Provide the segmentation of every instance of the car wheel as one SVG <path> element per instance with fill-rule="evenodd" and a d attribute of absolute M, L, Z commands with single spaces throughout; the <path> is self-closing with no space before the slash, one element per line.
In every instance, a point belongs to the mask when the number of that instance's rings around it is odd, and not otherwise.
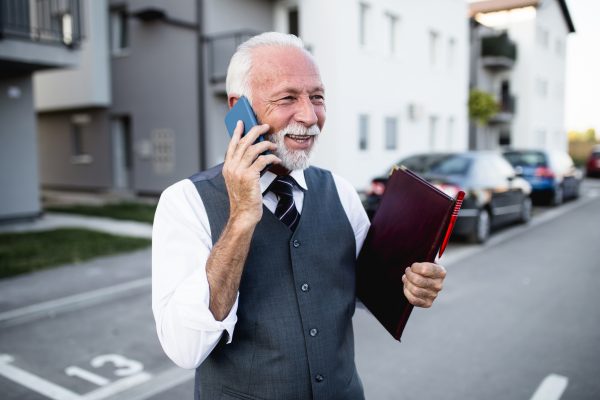
<path fill-rule="evenodd" d="M 478 243 L 482 243 L 486 242 L 489 237 L 490 233 L 491 225 L 491 219 L 489 211 L 486 209 L 480 209 L 476 218 L 476 223 L 474 229 L 469 238 L 471 242 Z"/>
<path fill-rule="evenodd" d="M 519 222 L 523 223 L 527 223 L 531 220 L 532 214 L 532 201 L 530 197 L 526 195 L 523 199 L 521 206 L 521 211 L 520 215 Z"/>
<path fill-rule="evenodd" d="M 552 196 L 551 201 L 551 205 L 554 206 L 558 206 L 562 204 L 564 200 L 564 190 L 562 186 L 563 185 L 558 185 L 555 189 Z"/>
<path fill-rule="evenodd" d="M 580 197 L 581 193 L 581 183 L 579 180 L 575 185 L 575 191 L 574 189 L 573 197 L 574 199 L 578 199 Z"/>

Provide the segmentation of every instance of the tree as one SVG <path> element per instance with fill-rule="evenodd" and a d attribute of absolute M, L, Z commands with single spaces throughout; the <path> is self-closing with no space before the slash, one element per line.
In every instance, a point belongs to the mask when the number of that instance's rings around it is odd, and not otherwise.
<path fill-rule="evenodd" d="M 500 109 L 500 107 L 493 95 L 487 92 L 476 89 L 472 89 L 469 94 L 469 100 L 468 104 L 469 110 L 469 117 L 473 120 L 477 121 L 480 125 L 486 125 L 491 117 L 493 117 Z"/>

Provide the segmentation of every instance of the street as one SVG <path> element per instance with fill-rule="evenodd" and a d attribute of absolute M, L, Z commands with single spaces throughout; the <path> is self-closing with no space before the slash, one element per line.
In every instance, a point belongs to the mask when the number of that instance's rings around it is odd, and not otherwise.
<path fill-rule="evenodd" d="M 399 345 L 361 306 L 357 307 L 354 319 L 357 365 L 368 399 L 600 399 L 600 304 L 598 246 L 600 242 L 600 180 L 585 180 L 581 198 L 556 208 L 537 207 L 530 225 L 506 227 L 493 235 L 488 243 L 481 246 L 452 241 L 440 262 L 448 271 L 445 288 L 431 310 L 415 309 Z M 0 394 L 4 400 L 176 399 L 193 398 L 193 372 L 179 369 L 164 356 L 156 336 L 150 305 L 150 249 L 0 281 Z"/>

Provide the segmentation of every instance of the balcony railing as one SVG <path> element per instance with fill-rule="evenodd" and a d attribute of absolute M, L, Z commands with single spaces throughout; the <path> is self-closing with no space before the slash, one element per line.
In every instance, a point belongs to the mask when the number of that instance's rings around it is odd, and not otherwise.
<path fill-rule="evenodd" d="M 499 111 L 495 115 L 490 118 L 489 123 L 494 124 L 509 123 L 513 118 L 515 113 L 516 107 L 516 100 L 515 96 L 510 95 L 502 96 L 499 102 Z"/>
<path fill-rule="evenodd" d="M 510 40 L 507 33 L 502 33 L 496 36 L 492 36 L 482 37 L 481 42 L 481 55 L 484 67 L 502 69 L 511 68 L 514 64 L 517 58 L 517 47 L 515 43 Z"/>
<path fill-rule="evenodd" d="M 228 66 L 230 59 L 240 44 L 249 38 L 259 33 L 255 31 L 238 31 L 225 33 L 211 36 L 206 39 L 208 70 L 208 76 L 211 83 L 216 84 L 225 82 Z"/>
<path fill-rule="evenodd" d="M 82 23 L 81 19 L 82 13 L 80 0 L 0 0 L 0 39 L 11 38 L 65 45 L 71 47 L 76 47 L 82 39 Z"/>

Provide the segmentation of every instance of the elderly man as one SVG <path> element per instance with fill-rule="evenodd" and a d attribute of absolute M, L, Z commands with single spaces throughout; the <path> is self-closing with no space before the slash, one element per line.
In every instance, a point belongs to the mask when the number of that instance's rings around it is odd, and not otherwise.
<path fill-rule="evenodd" d="M 352 318 L 355 308 L 355 261 L 369 227 L 369 221 L 356 193 L 350 184 L 335 174 L 309 165 L 309 156 L 325 122 L 325 92 L 315 60 L 296 36 L 272 32 L 257 36 L 240 45 L 230 62 L 226 84 L 230 108 L 243 95 L 249 98 L 261 124 L 242 137 L 243 126 L 240 121 L 229 144 L 223 164 L 172 185 L 162 193 L 155 217 L 153 237 L 153 307 L 159 339 L 167 355 L 182 368 L 196 368 L 196 399 L 364 399 L 362 385 L 355 368 Z M 406 298 L 416 306 L 429 307 L 441 289 L 445 271 L 440 265 L 417 262 L 408 268 L 404 277 Z M 266 140 L 255 144 L 258 135 L 266 135 Z"/>

